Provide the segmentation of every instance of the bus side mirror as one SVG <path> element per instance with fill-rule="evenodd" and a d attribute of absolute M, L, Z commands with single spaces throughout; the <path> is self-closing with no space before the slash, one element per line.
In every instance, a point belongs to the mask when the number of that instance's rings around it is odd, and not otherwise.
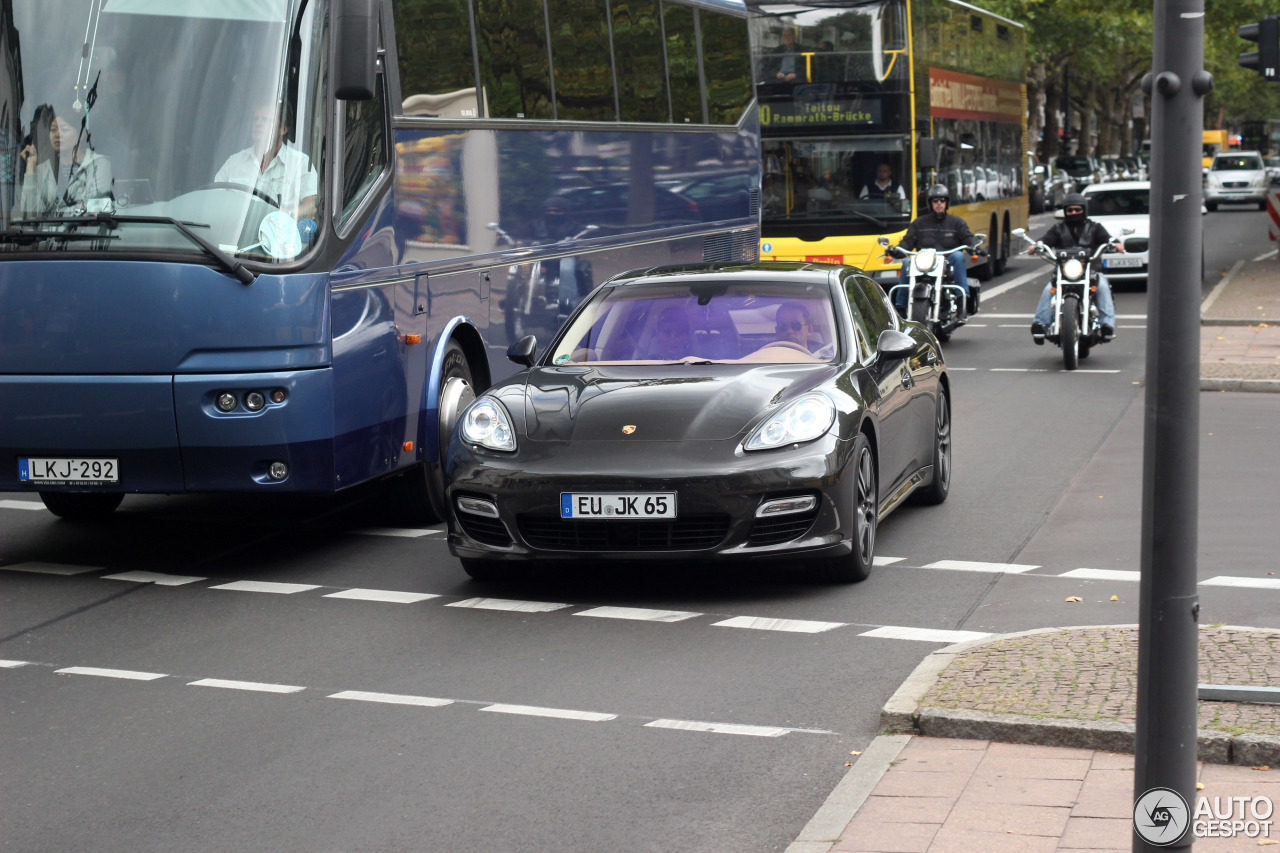
<path fill-rule="evenodd" d="M 926 170 L 935 168 L 937 163 L 936 146 L 936 142 L 934 138 L 928 137 L 920 137 L 918 144 L 918 154 L 917 167 L 921 170 Z"/>
<path fill-rule="evenodd" d="M 341 100 L 371 100 L 374 96 L 378 33 L 375 0 L 340 0 L 336 5 L 334 18 L 335 62 L 334 79 L 336 97 Z"/>

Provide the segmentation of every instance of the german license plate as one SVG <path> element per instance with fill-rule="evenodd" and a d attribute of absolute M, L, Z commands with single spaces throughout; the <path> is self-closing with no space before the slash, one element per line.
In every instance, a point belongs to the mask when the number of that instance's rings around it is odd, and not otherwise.
<path fill-rule="evenodd" d="M 18 458 L 18 476 L 21 483 L 44 484 L 119 483 L 119 467 L 118 460 L 113 458 L 33 458 Z"/>
<path fill-rule="evenodd" d="M 676 493 L 561 493 L 561 517 L 567 519 L 676 519 Z"/>
<path fill-rule="evenodd" d="M 1142 258 L 1136 257 L 1108 257 L 1103 259 L 1105 268 L 1118 268 L 1141 267 L 1144 262 Z"/>

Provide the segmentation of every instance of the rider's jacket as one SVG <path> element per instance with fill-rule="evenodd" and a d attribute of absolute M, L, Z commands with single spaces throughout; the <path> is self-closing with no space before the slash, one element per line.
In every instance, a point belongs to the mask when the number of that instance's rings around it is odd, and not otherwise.
<path fill-rule="evenodd" d="M 958 216 L 948 213 L 940 221 L 931 211 L 918 217 L 910 224 L 898 245 L 905 249 L 913 251 L 924 248 L 942 249 L 973 245 L 975 239 L 966 222 Z"/>
<path fill-rule="evenodd" d="M 1086 219 L 1083 223 L 1072 224 L 1064 221 L 1054 224 L 1040 241 L 1052 248 L 1069 248 L 1077 246 L 1085 248 L 1091 254 L 1101 245 L 1111 242 L 1112 238 L 1107 229 L 1095 221 Z"/>

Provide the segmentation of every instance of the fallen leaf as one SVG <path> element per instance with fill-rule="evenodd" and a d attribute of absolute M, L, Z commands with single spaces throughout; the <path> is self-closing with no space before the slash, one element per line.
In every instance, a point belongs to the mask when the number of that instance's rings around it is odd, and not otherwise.
<path fill-rule="evenodd" d="M 1118 596 L 1114 595 L 1112 595 L 1110 599 L 1110 600 L 1114 602 L 1119 600 Z"/>
<path fill-rule="evenodd" d="M 1196 785 L 1196 790 L 1204 790 L 1206 786 L 1203 782 L 1197 782 Z"/>
<path fill-rule="evenodd" d="M 1272 846 L 1280 844 L 1280 841 L 1273 839 L 1262 839 L 1257 842 L 1257 846 Z"/>
<path fill-rule="evenodd" d="M 1272 768 L 1268 765 L 1260 765 L 1258 766 L 1252 766 L 1251 769 L 1259 771 L 1270 771 Z"/>
<path fill-rule="evenodd" d="M 1076 596 L 1072 596 L 1065 599 L 1066 602 L 1081 602 L 1083 598 Z"/>
<path fill-rule="evenodd" d="M 1227 339 L 1223 336 L 1217 336 L 1217 340 L 1224 340 Z"/>
<path fill-rule="evenodd" d="M 858 756 L 862 755 L 862 751 L 853 751 L 849 754 L 853 756 Z"/>
<path fill-rule="evenodd" d="M 850 762 L 846 762 L 844 766 L 847 767 L 852 767 L 853 765 L 854 764 Z"/>

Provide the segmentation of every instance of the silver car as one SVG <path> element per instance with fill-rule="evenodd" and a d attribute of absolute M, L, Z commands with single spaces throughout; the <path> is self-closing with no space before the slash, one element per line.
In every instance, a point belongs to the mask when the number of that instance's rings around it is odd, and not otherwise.
<path fill-rule="evenodd" d="M 1256 204 L 1261 211 L 1266 209 L 1266 200 L 1270 179 L 1260 153 L 1256 151 L 1233 151 L 1219 153 L 1214 156 L 1204 180 L 1204 204 L 1210 211 L 1215 210 L 1220 203 L 1245 203 Z"/>

